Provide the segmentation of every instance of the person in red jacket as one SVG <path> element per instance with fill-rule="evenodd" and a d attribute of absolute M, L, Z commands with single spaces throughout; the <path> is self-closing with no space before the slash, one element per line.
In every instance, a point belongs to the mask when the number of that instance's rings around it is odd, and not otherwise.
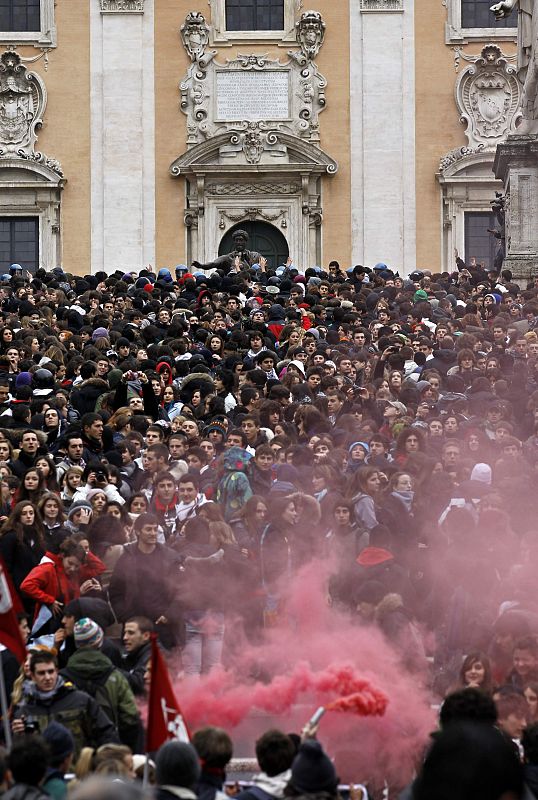
<path fill-rule="evenodd" d="M 105 565 L 95 556 L 90 552 L 86 552 L 83 547 L 70 537 L 62 543 L 58 554 L 47 552 L 39 565 L 34 568 L 27 576 L 21 585 L 21 592 L 36 601 L 38 610 L 42 604 L 48 606 L 54 617 L 59 622 L 63 614 L 64 605 L 90 591 L 100 589 L 100 585 L 96 579 L 105 569 Z"/>

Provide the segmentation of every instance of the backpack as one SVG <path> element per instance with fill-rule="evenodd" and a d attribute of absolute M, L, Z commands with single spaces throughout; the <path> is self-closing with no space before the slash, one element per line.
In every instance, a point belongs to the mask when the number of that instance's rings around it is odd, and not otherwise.
<path fill-rule="evenodd" d="M 110 668 L 96 679 L 84 679 L 73 673 L 68 668 L 62 669 L 62 675 L 74 683 L 77 689 L 84 692 L 94 698 L 100 707 L 107 715 L 110 720 L 117 726 L 118 722 L 115 711 L 111 703 L 110 697 L 106 685 L 110 677 L 116 669 L 112 664 Z"/>

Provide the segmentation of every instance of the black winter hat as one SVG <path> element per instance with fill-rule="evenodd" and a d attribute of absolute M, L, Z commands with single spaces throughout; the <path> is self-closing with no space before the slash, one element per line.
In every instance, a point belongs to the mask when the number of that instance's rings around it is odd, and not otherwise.
<path fill-rule="evenodd" d="M 291 784 L 295 789 L 305 793 L 335 792 L 338 785 L 338 778 L 333 764 L 323 750 L 321 745 L 317 740 L 308 739 L 301 745 L 292 765 L 291 774 Z"/>
<path fill-rule="evenodd" d="M 70 754 L 74 752 L 75 746 L 74 740 L 70 731 L 64 726 L 56 721 L 52 721 L 43 732 L 43 737 L 48 744 L 51 755 L 52 766 L 61 764 Z"/>
<path fill-rule="evenodd" d="M 155 759 L 156 765 L 156 777 L 158 785 L 168 785 L 193 789 L 199 780 L 201 768 L 198 756 L 193 746 L 185 742 L 169 741 L 160 748 Z"/>

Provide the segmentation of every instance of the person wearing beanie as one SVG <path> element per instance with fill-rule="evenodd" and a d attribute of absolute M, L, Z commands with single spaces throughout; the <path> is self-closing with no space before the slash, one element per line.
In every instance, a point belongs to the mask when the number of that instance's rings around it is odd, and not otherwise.
<path fill-rule="evenodd" d="M 321 794 L 331 797 L 337 797 L 338 779 L 334 765 L 324 751 L 320 743 L 314 739 L 307 739 L 300 746 L 292 765 L 291 772 L 290 787 L 298 794 L 304 796 Z"/>
<path fill-rule="evenodd" d="M 43 737 L 49 748 L 50 755 L 48 768 L 42 788 L 54 800 L 64 800 L 67 796 L 67 784 L 65 780 L 65 775 L 71 768 L 75 746 L 72 734 L 66 727 L 56 721 L 52 721 L 43 732 Z"/>
<path fill-rule="evenodd" d="M 159 750 L 155 758 L 157 789 L 155 796 L 156 800 L 198 800 L 195 791 L 201 772 L 199 757 L 193 745 L 183 742 L 171 741 L 164 744 Z"/>
<path fill-rule="evenodd" d="M 104 712 L 117 728 L 121 741 L 137 753 L 141 743 L 142 728 L 133 693 L 126 678 L 122 673 L 101 650 L 104 637 L 103 629 L 89 618 L 82 618 L 74 624 L 74 634 L 76 651 L 69 659 L 65 668 L 61 670 L 61 675 L 75 684 L 79 689 L 88 693 L 94 698 Z"/>
<path fill-rule="evenodd" d="M 93 509 L 90 502 L 84 499 L 73 501 L 69 509 L 65 526 L 70 532 L 70 534 L 81 532 L 82 529 L 86 530 L 91 521 L 93 513 Z"/>
<path fill-rule="evenodd" d="M 61 626 L 55 635 L 55 646 L 59 647 L 58 660 L 60 668 L 64 668 L 76 650 L 74 631 L 75 623 L 84 617 L 88 617 L 98 624 L 103 629 L 113 625 L 115 621 L 114 615 L 108 603 L 98 598 L 88 597 L 80 597 L 65 604 L 61 621 Z M 106 637 L 102 641 L 100 649 L 111 661 L 117 668 L 122 666 L 122 658 L 120 649 L 114 641 Z"/>
<path fill-rule="evenodd" d="M 99 327 L 94 330 L 92 335 L 92 339 L 94 342 L 101 338 L 108 338 L 109 336 L 109 332 L 106 328 L 102 327 Z"/>

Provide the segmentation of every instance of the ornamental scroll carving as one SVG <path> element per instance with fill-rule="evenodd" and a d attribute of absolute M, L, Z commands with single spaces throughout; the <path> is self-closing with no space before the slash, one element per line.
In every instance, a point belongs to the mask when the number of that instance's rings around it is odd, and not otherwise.
<path fill-rule="evenodd" d="M 189 13 L 180 29 L 180 33 L 183 44 L 192 62 L 199 61 L 203 58 L 209 42 L 209 27 L 206 22 L 205 17 L 199 12 L 194 11 Z"/>
<path fill-rule="evenodd" d="M 180 108 L 187 118 L 187 147 L 191 148 L 220 134 L 229 133 L 230 138 L 221 155 L 223 159 L 237 158 L 247 164 L 267 163 L 267 159 L 286 163 L 287 150 L 278 138 L 282 132 L 316 143 L 320 142 L 319 115 L 325 108 L 327 80 L 319 72 L 314 60 L 322 46 L 325 33 L 325 24 L 319 12 L 308 11 L 303 13 L 296 26 L 296 36 L 301 49 L 288 52 L 289 60 L 272 59 L 266 54 L 238 53 L 236 57 L 223 62 L 216 61 L 216 51 L 207 49 L 209 41 L 209 28 L 203 15 L 197 12 L 189 12 L 180 30 L 182 42 L 192 62 L 185 77 L 180 84 Z"/>
<path fill-rule="evenodd" d="M 144 0 L 100 0 L 101 12 L 137 12 L 139 13 L 144 11 Z"/>
<path fill-rule="evenodd" d="M 316 11 L 307 11 L 302 14 L 300 19 L 296 24 L 296 35 L 297 41 L 301 48 L 305 63 L 316 58 L 323 43 L 325 34 L 325 24 L 320 13 Z"/>
<path fill-rule="evenodd" d="M 520 85 L 517 77 L 515 57 L 504 55 L 499 47 L 489 44 L 483 48 L 479 55 L 468 55 L 462 51 L 458 51 L 458 57 L 470 63 L 459 76 L 455 87 L 456 100 L 461 122 L 467 125 L 465 133 L 470 147 L 475 147 L 480 144 L 489 150 L 494 150 L 498 144 L 515 131 L 519 115 L 517 111 L 520 98 Z"/>

